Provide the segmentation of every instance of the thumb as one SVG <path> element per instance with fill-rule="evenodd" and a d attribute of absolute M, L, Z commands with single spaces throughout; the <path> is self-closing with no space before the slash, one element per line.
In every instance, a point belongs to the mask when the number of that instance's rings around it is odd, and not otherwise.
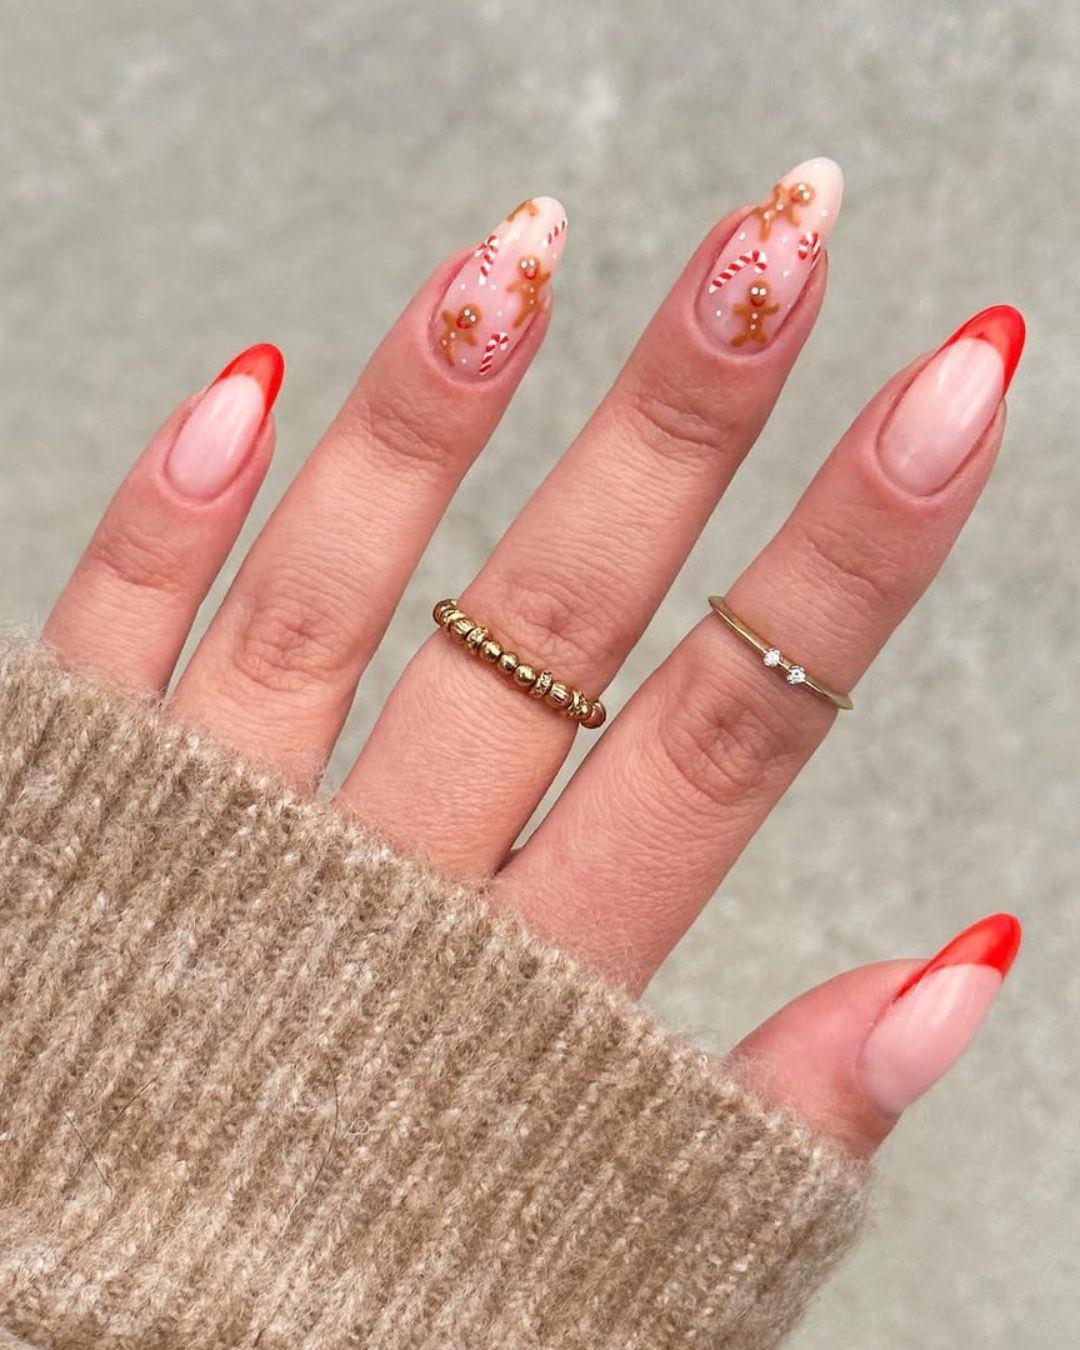
<path fill-rule="evenodd" d="M 800 996 L 759 1026 L 731 1053 L 729 1068 L 769 1103 L 791 1107 L 819 1131 L 834 1138 L 857 1156 L 867 1157 L 883 1141 L 903 1111 L 954 1064 L 974 1038 L 997 995 L 1021 942 L 1020 924 L 1012 915 L 998 914 L 980 920 L 951 941 L 928 962 L 905 960 L 878 963 L 847 972 Z"/>

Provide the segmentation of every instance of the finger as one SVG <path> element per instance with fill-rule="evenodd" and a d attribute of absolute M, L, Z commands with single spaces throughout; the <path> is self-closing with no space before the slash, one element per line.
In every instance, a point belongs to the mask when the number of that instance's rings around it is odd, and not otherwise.
<path fill-rule="evenodd" d="M 271 410 L 282 381 L 284 365 L 280 351 L 268 343 L 250 348 L 232 361 L 206 390 L 186 402 L 164 423 L 119 489 L 47 621 L 43 635 L 65 665 L 104 676 L 129 688 L 161 691 L 166 687 L 201 603 L 235 541 L 269 465 L 275 438 Z"/>
<path fill-rule="evenodd" d="M 566 227 L 562 207 L 552 198 L 523 202 L 479 247 L 452 259 L 429 280 L 379 347 L 331 426 L 261 533 L 177 688 L 173 711 L 296 782 L 306 781 L 321 768 L 351 704 L 357 680 L 382 636 L 414 567 L 460 480 L 493 430 L 546 329 L 551 277 L 562 255 Z"/>
<path fill-rule="evenodd" d="M 1019 922 L 1011 915 L 999 914 L 983 919 L 956 937 L 928 962 L 891 961 L 850 971 L 800 996 L 762 1024 L 733 1051 L 728 1065 L 766 1101 L 792 1109 L 814 1128 L 841 1143 L 856 1156 L 868 1156 L 881 1144 L 904 1111 L 952 1068 L 976 1036 L 1002 986 L 1022 941 Z"/>
<path fill-rule="evenodd" d="M 531 926 L 640 989 L 687 927 L 827 731 L 836 713 L 829 704 L 764 667 L 760 656 L 711 615 L 696 627 L 632 700 L 503 876 L 503 902 L 523 909 Z M 849 690 L 940 567 L 986 481 L 1002 435 L 1004 392 L 1022 344 L 1022 322 L 1014 310 L 999 309 L 977 317 L 917 371 L 899 375 L 872 401 L 825 464 L 779 533 L 740 578 L 728 597 L 735 613 L 832 689 Z"/>
<path fill-rule="evenodd" d="M 595 696 L 611 678 L 653 615 L 720 496 L 761 429 L 815 320 L 826 278 L 815 264 L 839 208 L 843 178 L 831 160 L 812 160 L 789 172 L 761 207 L 729 216 L 708 236 L 649 326 L 622 374 L 582 434 L 531 499 L 461 600 L 461 607 L 523 659 L 517 683 L 527 682 L 528 666 Z M 407 669 L 343 790 L 345 802 L 396 840 L 456 872 L 487 872 L 501 860 L 546 789 L 570 747 L 574 724 L 549 712 L 436 635 Z M 814 248 L 801 249 L 799 239 L 816 230 Z M 553 687 L 547 702 L 563 696 Z"/>

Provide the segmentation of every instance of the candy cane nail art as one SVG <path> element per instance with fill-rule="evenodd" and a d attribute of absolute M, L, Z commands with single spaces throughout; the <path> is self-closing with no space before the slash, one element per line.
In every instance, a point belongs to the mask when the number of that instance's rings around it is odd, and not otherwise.
<path fill-rule="evenodd" d="M 794 306 L 808 278 L 820 258 L 840 208 L 844 180 L 838 166 L 830 159 L 818 158 L 801 163 L 775 183 L 770 192 L 746 215 L 710 270 L 699 296 L 697 307 L 700 322 L 724 350 L 734 353 L 751 354 L 766 349 Z"/>
<path fill-rule="evenodd" d="M 479 269 L 479 282 L 481 286 L 485 285 L 489 277 L 497 255 L 500 241 L 497 235 L 492 232 L 481 244 L 474 255 L 480 260 Z"/>
<path fill-rule="evenodd" d="M 768 261 L 766 251 L 758 249 L 754 249 L 742 253 L 714 277 L 709 286 L 710 295 L 723 287 L 747 266 L 753 266 L 756 272 L 761 273 L 767 269 Z"/>
<path fill-rule="evenodd" d="M 478 376 L 484 376 L 490 373 L 497 352 L 504 352 L 508 349 L 510 341 L 509 334 L 502 332 L 493 334 L 487 341 L 477 369 Z"/>
<path fill-rule="evenodd" d="M 550 285 L 561 258 L 568 225 L 562 205 L 549 196 L 523 200 L 476 248 L 450 284 L 434 314 L 431 327 L 432 341 L 439 360 L 458 374 L 489 379 L 502 368 L 538 313 L 544 312 L 550 302 Z"/>

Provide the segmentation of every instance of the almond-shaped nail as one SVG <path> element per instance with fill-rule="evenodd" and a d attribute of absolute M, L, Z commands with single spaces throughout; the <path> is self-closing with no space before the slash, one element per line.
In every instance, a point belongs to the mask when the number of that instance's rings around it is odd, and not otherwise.
<path fill-rule="evenodd" d="M 744 219 L 713 264 L 697 300 L 698 316 L 706 331 L 726 351 L 751 355 L 763 350 L 779 330 L 795 304 L 824 249 L 840 209 L 843 192 L 843 176 L 836 162 L 821 157 L 802 162 L 782 177 Z"/>
<path fill-rule="evenodd" d="M 496 374 L 510 357 L 536 315 L 548 307 L 551 282 L 561 259 L 568 226 L 563 206 L 553 197 L 537 197 L 521 202 L 476 248 L 452 281 L 432 317 L 431 336 L 438 358 L 455 371 L 470 378 L 487 379 Z"/>
<path fill-rule="evenodd" d="M 996 914 L 980 921 L 961 933 L 920 969 L 902 986 L 866 1038 L 859 1061 L 859 1078 L 868 1097 L 887 1115 L 897 1115 L 924 1093 L 957 1061 L 973 1040 L 999 992 L 1020 945 L 1021 929 L 1018 920 L 1010 914 Z"/>
<path fill-rule="evenodd" d="M 1003 304 L 980 312 L 957 330 L 922 369 L 905 391 L 879 437 L 879 459 L 886 474 L 902 489 L 919 496 L 930 495 L 944 487 L 964 463 L 990 423 L 1011 382 L 1024 345 L 1026 327 L 1019 311 Z"/>
<path fill-rule="evenodd" d="M 248 349 L 229 363 L 209 386 L 181 428 L 165 462 L 165 474 L 178 493 L 195 500 L 208 501 L 220 495 L 240 471 L 254 447 L 260 431 L 281 387 L 285 361 L 279 349 L 271 344 L 259 344 Z"/>

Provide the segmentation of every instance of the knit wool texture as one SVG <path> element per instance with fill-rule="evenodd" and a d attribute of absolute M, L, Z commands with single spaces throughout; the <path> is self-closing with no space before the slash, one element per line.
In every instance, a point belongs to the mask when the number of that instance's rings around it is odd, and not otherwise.
<path fill-rule="evenodd" d="M 54 1350 L 111 1347 L 163 1350 L 500 1347 L 632 1350 L 775 1346 L 856 1231 L 864 1205 L 865 1171 L 794 1119 L 758 1104 L 713 1058 L 667 1034 L 626 997 L 486 907 L 482 895 L 401 858 L 323 803 L 305 800 L 169 721 L 153 706 L 65 673 L 33 642 L 2 639 L 0 659 L 0 1344 Z"/>

